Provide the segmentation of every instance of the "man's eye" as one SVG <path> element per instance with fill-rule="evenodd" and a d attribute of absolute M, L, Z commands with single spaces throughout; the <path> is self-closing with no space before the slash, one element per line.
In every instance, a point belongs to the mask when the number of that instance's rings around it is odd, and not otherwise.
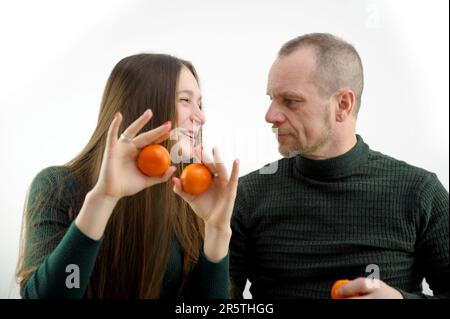
<path fill-rule="evenodd" d="M 289 99 L 285 99 L 285 101 L 284 102 L 287 107 L 293 107 L 295 105 L 300 104 L 304 102 L 303 100 Z"/>

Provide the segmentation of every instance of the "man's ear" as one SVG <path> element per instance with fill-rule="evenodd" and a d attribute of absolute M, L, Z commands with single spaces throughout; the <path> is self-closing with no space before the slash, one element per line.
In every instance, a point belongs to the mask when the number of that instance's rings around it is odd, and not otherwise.
<path fill-rule="evenodd" d="M 336 103 L 336 122 L 343 122 L 350 116 L 355 116 L 353 115 L 356 99 L 354 92 L 350 89 L 339 89 L 334 95 Z"/>

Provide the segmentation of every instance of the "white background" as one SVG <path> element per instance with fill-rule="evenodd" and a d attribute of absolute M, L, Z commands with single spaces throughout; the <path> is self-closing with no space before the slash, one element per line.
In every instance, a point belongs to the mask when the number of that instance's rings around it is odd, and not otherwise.
<path fill-rule="evenodd" d="M 241 158 L 241 176 L 279 158 L 276 143 L 264 118 L 269 102 L 265 92 L 267 72 L 280 46 L 292 37 L 311 32 L 331 32 L 354 44 L 362 58 L 365 71 L 365 87 L 357 130 L 372 148 L 436 173 L 447 189 L 449 184 L 449 95 L 448 0 L 399 1 L 352 0 L 276 1 L 85 1 L 0 1 L 0 179 L 0 298 L 17 297 L 13 275 L 18 253 L 18 244 L 23 205 L 27 188 L 35 175 L 46 166 L 63 164 L 75 156 L 87 142 L 95 126 L 102 92 L 107 78 L 114 65 L 125 56 L 142 52 L 159 52 L 172 54 L 192 61 L 200 74 L 207 120 L 204 130 L 208 145 L 218 145 L 228 164 L 236 157 Z"/>

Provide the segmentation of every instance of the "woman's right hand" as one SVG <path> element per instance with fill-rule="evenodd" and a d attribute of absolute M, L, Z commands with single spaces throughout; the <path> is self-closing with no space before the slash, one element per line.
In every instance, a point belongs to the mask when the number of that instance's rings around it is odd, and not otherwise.
<path fill-rule="evenodd" d="M 100 239 L 103 235 L 111 215 L 118 200 L 123 197 L 133 195 L 146 188 L 168 180 L 177 168 L 173 166 L 169 167 L 162 177 L 149 177 L 145 175 L 138 169 L 136 161 L 141 148 L 153 143 L 159 143 L 170 137 L 170 121 L 154 129 L 138 135 L 138 133 L 152 117 L 151 111 L 147 110 L 134 122 L 124 131 L 121 138 L 118 137 L 119 129 L 123 116 L 119 113 L 116 114 L 109 128 L 106 143 L 99 175 L 97 183 L 91 191 L 87 193 L 82 207 L 75 221 L 76 226 L 87 236 L 95 240 Z"/>
<path fill-rule="evenodd" d="M 171 122 L 168 122 L 152 130 L 137 135 L 138 133 L 152 117 L 152 113 L 150 109 L 143 113 L 140 117 L 127 128 L 120 137 L 118 137 L 119 129 L 122 119 L 121 113 L 116 113 L 112 122 L 109 128 L 102 163 L 98 180 L 92 192 L 109 199 L 117 201 L 123 197 L 134 195 L 144 189 L 159 183 L 167 181 L 173 174 L 176 170 L 175 166 L 169 167 L 162 177 L 149 177 L 142 173 L 137 166 L 136 162 L 140 149 L 150 144 L 159 143 L 170 137 Z"/>

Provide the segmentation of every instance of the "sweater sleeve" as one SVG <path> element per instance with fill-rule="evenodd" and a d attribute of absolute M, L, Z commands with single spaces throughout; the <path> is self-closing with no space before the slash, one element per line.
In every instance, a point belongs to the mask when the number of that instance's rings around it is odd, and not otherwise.
<path fill-rule="evenodd" d="M 449 220 L 449 194 L 440 182 L 435 174 L 429 174 L 426 178 L 419 196 L 418 210 L 418 238 L 416 244 L 416 249 L 417 261 L 419 268 L 423 274 L 433 292 L 433 296 L 412 293 L 399 290 L 405 299 L 430 298 L 449 298 Z"/>
<path fill-rule="evenodd" d="M 24 255 L 24 264 L 26 269 L 36 269 L 21 288 L 21 297 L 26 298 L 83 298 L 86 288 L 95 263 L 96 258 L 101 242 L 93 240 L 82 233 L 68 217 L 69 208 L 67 199 L 70 194 L 64 194 L 64 189 L 68 189 L 66 183 L 58 188 L 58 184 L 62 179 L 61 172 L 54 168 L 48 168 L 37 175 L 31 185 L 27 202 L 27 228 L 26 237 L 27 243 Z"/>
<path fill-rule="evenodd" d="M 202 249 L 200 253 L 198 262 L 190 277 L 185 289 L 184 288 L 183 295 L 188 299 L 229 299 L 229 254 L 217 263 L 209 261 L 204 254 Z"/>
<path fill-rule="evenodd" d="M 252 250 L 250 246 L 249 236 L 244 219 L 249 212 L 245 204 L 246 195 L 244 192 L 244 187 L 240 182 L 239 184 L 231 223 L 232 231 L 232 236 L 230 246 L 230 271 L 232 286 L 232 292 L 233 298 L 242 299 L 245 286 L 251 270 Z"/>

